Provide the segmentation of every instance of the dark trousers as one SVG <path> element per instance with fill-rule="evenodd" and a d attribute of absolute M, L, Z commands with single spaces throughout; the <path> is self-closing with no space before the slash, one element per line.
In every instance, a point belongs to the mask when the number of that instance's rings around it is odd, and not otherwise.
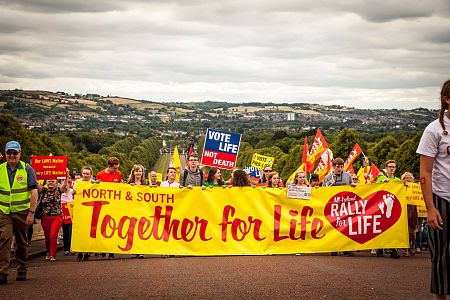
<path fill-rule="evenodd" d="M 18 264 L 17 272 L 26 272 L 27 268 L 28 252 L 27 226 L 26 221 L 28 213 L 28 209 L 27 211 L 5 214 L 0 211 L 0 274 L 6 274 L 10 264 L 10 249 L 13 238 L 13 234 L 15 236 L 17 249 L 16 250 L 16 260 Z"/>
<path fill-rule="evenodd" d="M 71 245 L 72 226 L 72 224 L 64 224 L 62 225 L 63 233 L 63 239 L 64 251 L 70 251 Z"/>

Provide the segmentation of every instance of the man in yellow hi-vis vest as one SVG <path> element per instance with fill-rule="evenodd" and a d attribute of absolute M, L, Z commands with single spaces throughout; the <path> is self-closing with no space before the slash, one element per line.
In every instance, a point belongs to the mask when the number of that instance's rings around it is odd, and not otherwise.
<path fill-rule="evenodd" d="M 36 173 L 30 165 L 20 161 L 21 149 L 19 142 L 11 141 L 6 144 L 5 150 L 6 154 L 6 162 L 0 165 L 0 285 L 7 284 L 7 272 L 10 262 L 10 250 L 13 234 L 15 235 L 17 247 L 16 252 L 16 260 L 18 264 L 16 280 L 21 281 L 26 280 L 27 270 L 28 250 L 27 227 L 33 224 L 35 211 L 37 204 L 38 195 Z"/>

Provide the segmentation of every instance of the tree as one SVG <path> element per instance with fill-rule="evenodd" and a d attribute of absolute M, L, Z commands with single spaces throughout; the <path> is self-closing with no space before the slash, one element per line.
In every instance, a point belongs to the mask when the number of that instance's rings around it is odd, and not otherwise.
<path fill-rule="evenodd" d="M 397 164 L 397 169 L 396 171 L 399 178 L 404 172 L 410 172 L 414 174 L 415 178 L 419 178 L 420 166 L 420 157 L 416 152 L 421 136 L 421 132 L 413 138 L 407 140 L 400 145 L 395 151 L 393 157 Z"/>
<path fill-rule="evenodd" d="M 366 148 L 367 144 L 358 133 L 346 128 L 340 131 L 334 140 L 330 147 L 333 152 L 333 157 L 340 157 L 345 160 L 356 143 L 358 143 L 364 151 Z"/>
<path fill-rule="evenodd" d="M 385 162 L 390 159 L 394 159 L 393 154 L 398 147 L 398 143 L 396 139 L 391 135 L 387 135 L 387 136 L 383 138 L 378 142 L 375 144 L 371 150 L 372 155 L 371 160 L 374 163 L 380 168 L 382 168 L 383 167 Z"/>

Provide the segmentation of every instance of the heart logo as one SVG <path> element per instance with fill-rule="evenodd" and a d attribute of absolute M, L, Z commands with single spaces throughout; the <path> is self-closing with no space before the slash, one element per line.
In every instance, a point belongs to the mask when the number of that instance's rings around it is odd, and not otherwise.
<path fill-rule="evenodd" d="M 397 222 L 400 217 L 402 211 L 400 203 L 396 196 L 389 192 L 382 190 L 369 195 L 363 199 L 355 193 L 346 191 L 338 193 L 331 198 L 326 205 L 324 211 L 325 216 L 333 227 L 346 236 L 356 242 L 363 244 L 371 240 L 386 231 Z"/>

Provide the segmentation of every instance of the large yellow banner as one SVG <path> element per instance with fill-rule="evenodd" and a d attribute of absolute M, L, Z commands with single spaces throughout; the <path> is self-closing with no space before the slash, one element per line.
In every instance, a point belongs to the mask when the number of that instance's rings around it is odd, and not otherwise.
<path fill-rule="evenodd" d="M 307 253 L 384 248 L 408 248 L 408 240 L 405 187 L 402 181 L 358 186 L 324 187 L 313 189 L 310 200 L 290 199 L 286 197 L 287 190 L 257 187 L 211 188 L 205 189 L 154 188 L 115 183 L 104 183 L 94 184 L 81 182 L 77 184 L 73 221 L 72 251 L 135 254 L 214 255 L 251 255 Z"/>

